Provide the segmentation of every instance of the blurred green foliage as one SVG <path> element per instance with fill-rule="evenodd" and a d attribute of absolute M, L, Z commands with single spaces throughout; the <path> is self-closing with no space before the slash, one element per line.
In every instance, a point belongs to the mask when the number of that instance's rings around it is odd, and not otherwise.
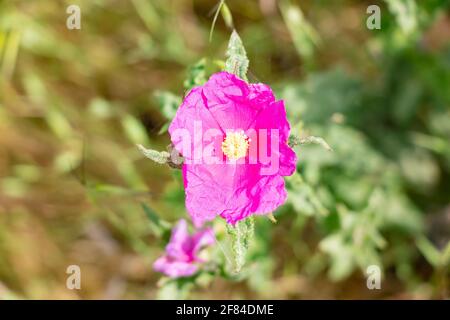
<path fill-rule="evenodd" d="M 366 8 L 374 1 L 225 1 L 208 41 L 217 4 L 207 0 L 57 1 L 0 0 L 0 298 L 409 298 L 448 298 L 450 247 L 450 36 L 449 1 L 375 0 L 381 9 L 381 30 L 366 30 Z M 219 220 L 213 224 L 219 241 L 205 271 L 189 279 L 170 281 L 153 272 L 151 265 L 166 244 L 171 223 L 185 216 L 183 186 L 179 172 L 146 160 L 134 144 L 165 150 L 168 143 L 167 126 L 186 91 L 204 82 L 210 74 L 224 68 L 231 27 L 237 28 L 250 62 L 247 75 L 250 82 L 264 82 L 276 88 L 277 97 L 284 99 L 294 134 L 322 136 L 333 149 L 331 153 L 318 146 L 298 146 L 298 173 L 286 180 L 289 192 L 288 204 L 275 213 L 277 224 L 263 217 L 255 217 L 254 236 L 249 243 L 246 266 L 235 276 L 222 266 L 231 259 L 225 224 Z M 82 269 L 82 291 L 72 291 L 65 289 L 66 267 L 77 263 Z M 375 263 L 383 269 L 382 290 L 369 291 L 366 286 L 365 269 Z M 67 5 L 79 4 L 82 16 L 82 30 L 68 30 L 65 26 Z"/>

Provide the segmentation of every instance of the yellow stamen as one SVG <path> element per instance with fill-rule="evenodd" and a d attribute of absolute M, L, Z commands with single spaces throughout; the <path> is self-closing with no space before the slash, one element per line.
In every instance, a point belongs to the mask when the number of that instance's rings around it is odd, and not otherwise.
<path fill-rule="evenodd" d="M 246 156 L 249 145 L 249 139 L 243 130 L 239 132 L 228 132 L 225 139 L 222 143 L 222 150 L 225 155 L 231 160 L 236 160 Z"/>

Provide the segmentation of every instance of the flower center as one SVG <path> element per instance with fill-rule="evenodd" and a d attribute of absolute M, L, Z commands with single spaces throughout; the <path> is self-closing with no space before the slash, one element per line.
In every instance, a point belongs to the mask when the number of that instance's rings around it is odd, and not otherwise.
<path fill-rule="evenodd" d="M 231 132 L 227 133 L 225 139 L 222 143 L 222 147 L 221 148 L 223 152 L 229 159 L 234 160 L 241 158 L 246 156 L 248 148 L 249 148 L 249 142 L 250 140 L 243 130 L 239 132 Z"/>

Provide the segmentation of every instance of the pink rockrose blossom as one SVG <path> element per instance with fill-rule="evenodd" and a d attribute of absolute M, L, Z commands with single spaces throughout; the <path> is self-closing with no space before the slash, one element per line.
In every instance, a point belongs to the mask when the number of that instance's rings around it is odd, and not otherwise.
<path fill-rule="evenodd" d="M 186 196 L 186 208 L 197 226 L 214 219 L 218 214 L 232 224 L 251 215 L 269 214 L 286 201 L 287 194 L 283 177 L 292 175 L 296 168 L 296 154 L 287 144 L 290 131 L 283 100 L 276 100 L 270 87 L 263 84 L 250 84 L 227 72 L 214 73 L 204 85 L 192 89 L 179 108 L 169 128 L 171 139 L 175 148 L 184 158 L 182 171 Z"/>
<path fill-rule="evenodd" d="M 204 262 L 203 260 L 198 257 L 198 253 L 203 247 L 212 245 L 215 240 L 214 234 L 212 228 L 207 228 L 199 231 L 191 236 L 189 236 L 187 223 L 185 219 L 179 221 L 177 225 L 173 228 L 170 240 L 165 249 L 166 253 L 155 261 L 153 267 L 155 271 L 161 272 L 172 278 L 187 277 L 195 274 L 198 270 L 198 264 Z"/>

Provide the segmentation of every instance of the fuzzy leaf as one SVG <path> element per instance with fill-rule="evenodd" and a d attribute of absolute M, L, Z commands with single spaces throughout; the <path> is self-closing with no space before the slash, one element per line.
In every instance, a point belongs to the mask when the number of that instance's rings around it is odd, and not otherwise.
<path fill-rule="evenodd" d="M 249 242 L 254 233 L 254 217 L 248 217 L 247 219 L 237 222 L 235 226 L 227 225 L 227 229 L 228 233 L 231 237 L 232 244 L 232 248 L 234 263 L 234 269 L 236 273 L 240 272 L 245 263 L 246 254 L 249 247 Z"/>
<path fill-rule="evenodd" d="M 144 203 L 140 203 L 148 219 L 150 220 L 152 229 L 155 234 L 160 237 L 166 233 L 170 233 L 170 230 L 171 226 L 168 222 L 161 219 L 160 219 L 158 215 L 154 210 Z"/>
<path fill-rule="evenodd" d="M 139 145 L 137 145 L 140 151 L 148 158 L 160 164 L 164 164 L 168 163 L 170 156 L 169 152 L 164 151 L 160 152 L 155 150 L 149 149 L 147 149 L 141 145 L 137 144 Z"/>
<path fill-rule="evenodd" d="M 298 145 L 313 144 L 317 144 L 329 151 L 332 151 L 332 149 L 324 139 L 320 137 L 310 136 L 304 137 L 306 138 L 301 138 L 297 136 L 293 135 L 290 135 L 288 142 L 289 147 L 294 147 Z"/>
<path fill-rule="evenodd" d="M 247 57 L 245 49 L 241 40 L 237 32 L 234 30 L 231 35 L 228 46 L 227 53 L 226 52 L 227 59 L 225 65 L 225 71 L 232 73 L 244 80 L 247 81 L 247 76 L 246 76 L 249 64 L 249 61 Z"/>

